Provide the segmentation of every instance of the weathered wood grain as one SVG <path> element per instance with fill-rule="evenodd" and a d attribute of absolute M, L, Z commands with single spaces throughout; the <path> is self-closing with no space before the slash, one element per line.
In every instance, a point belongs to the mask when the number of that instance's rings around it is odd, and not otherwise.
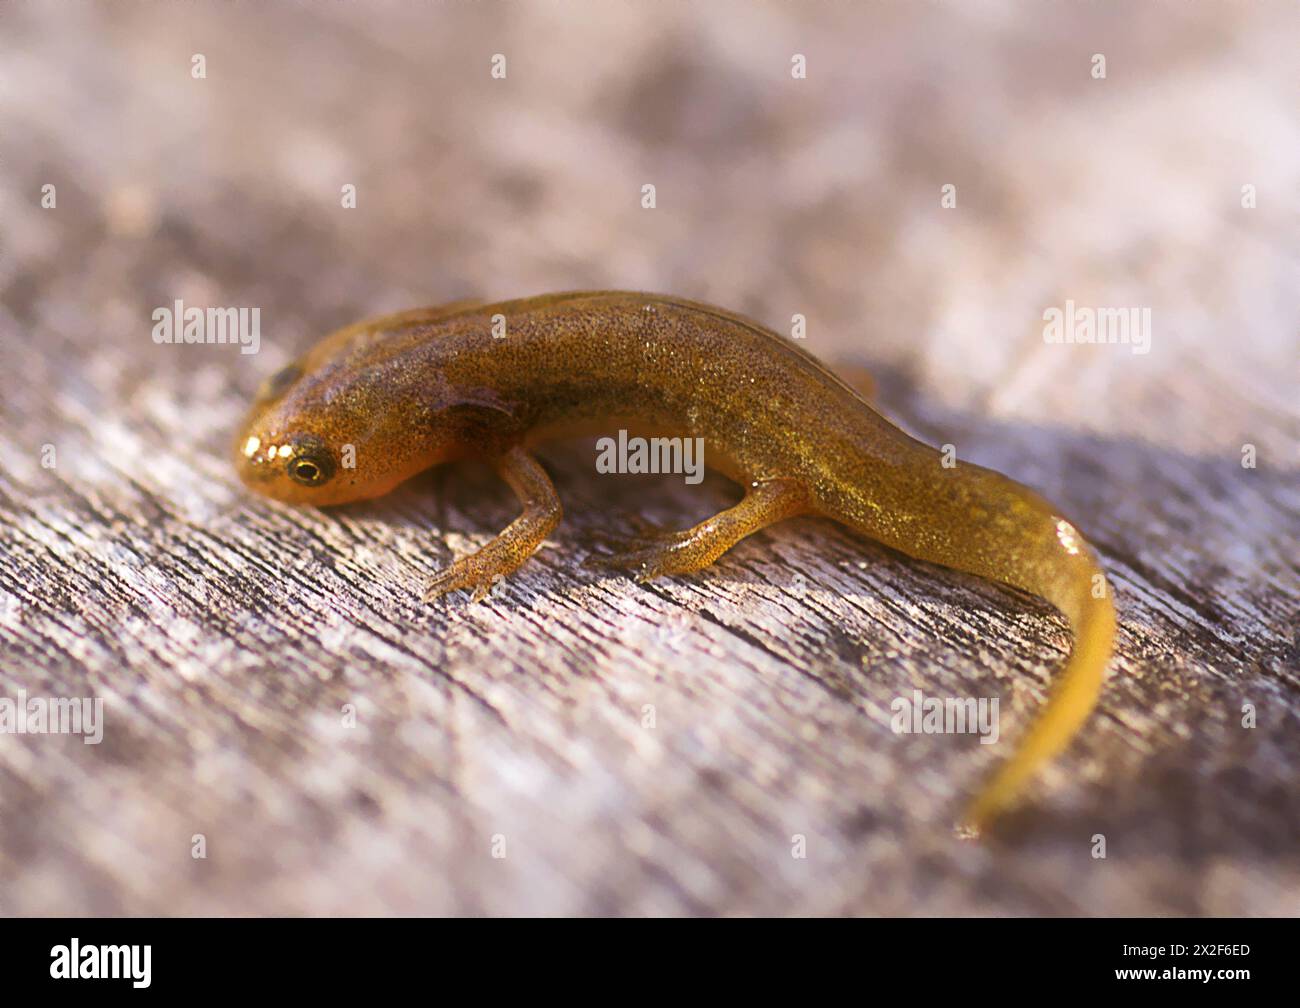
<path fill-rule="evenodd" d="M 11 5 L 4 8 L 0 296 L 0 695 L 104 697 L 105 739 L 0 734 L 0 913 L 1293 914 L 1300 908 L 1300 696 L 1294 195 L 1300 167 L 1285 39 L 1296 23 L 1289 6 L 1047 5 L 1002 23 L 954 7 L 645 5 L 573 12 L 564 5 L 442 6 Z M 596 476 L 588 443 L 546 452 L 567 516 L 546 550 L 481 605 L 420 603 L 423 580 L 514 517 L 509 492 L 472 464 L 426 474 L 383 501 L 317 513 L 248 498 L 225 460 L 230 436 L 257 382 L 328 330 L 372 313 L 445 300 L 584 287 L 650 288 L 718 302 L 776 325 L 805 313 L 813 352 L 873 370 L 880 406 L 921 437 L 1028 482 L 1072 516 L 1104 555 L 1122 624 L 1111 682 L 1086 730 L 986 845 L 958 841 L 947 825 L 1007 745 L 891 732 L 890 701 L 906 693 L 1001 698 L 1004 740 L 1037 709 L 1070 639 L 1062 621 L 1037 600 L 901 557 L 822 522 L 797 519 L 743 543 L 705 574 L 641 586 L 586 565 L 599 533 L 626 532 L 634 516 L 683 528 L 734 498 L 726 482 Z M 153 345 L 149 313 L 173 301 L 262 307 L 263 352 Z M 1070 298 L 1081 304 L 1152 307 L 1152 351 L 1045 345 L 1041 312 Z M 789 78 L 790 53 L 809 54 L 808 80 Z M 1106 51 L 1112 76 L 1092 81 L 1088 59 Z M 492 52 L 509 54 L 507 80 L 487 75 Z M 339 186 L 358 184 L 357 210 L 339 208 Z M 958 208 L 940 210 L 939 186 L 958 185 Z M 208 79 L 189 77 L 192 53 L 207 54 Z M 658 185 L 658 209 L 640 209 L 643 183 Z M 1242 184 L 1258 186 L 1258 207 L 1240 207 Z M 45 183 L 57 185 L 57 209 L 39 206 Z"/>

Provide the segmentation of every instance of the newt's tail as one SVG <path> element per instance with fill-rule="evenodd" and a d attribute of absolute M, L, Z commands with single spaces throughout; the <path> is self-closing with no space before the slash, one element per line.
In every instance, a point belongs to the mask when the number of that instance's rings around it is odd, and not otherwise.
<path fill-rule="evenodd" d="M 1047 599 L 1067 617 L 1075 634 L 1074 648 L 1043 710 L 968 809 L 963 826 L 977 832 L 1013 802 L 1037 770 L 1065 747 L 1094 707 L 1106 674 L 1115 628 L 1115 616 L 1106 579 L 1091 548 L 1070 523 L 1036 493 L 994 471 L 968 463 L 942 468 L 938 453 L 917 441 L 893 455 L 861 460 L 847 482 L 837 481 L 819 502 L 823 513 L 911 556 L 1009 584 Z M 854 486 L 871 488 L 865 496 L 852 490 Z"/>
<path fill-rule="evenodd" d="M 963 825 L 977 834 L 1015 799 L 1037 770 L 1065 748 L 1094 707 L 1104 681 L 1111 653 L 1116 621 L 1109 586 L 1089 547 L 1064 519 L 1057 519 L 1054 528 L 1070 562 L 1061 565 L 1060 573 L 1044 582 L 1029 576 L 1021 586 L 1049 600 L 1069 619 L 1074 635 L 1073 650 L 1058 678 L 1043 710 L 966 811 Z"/>

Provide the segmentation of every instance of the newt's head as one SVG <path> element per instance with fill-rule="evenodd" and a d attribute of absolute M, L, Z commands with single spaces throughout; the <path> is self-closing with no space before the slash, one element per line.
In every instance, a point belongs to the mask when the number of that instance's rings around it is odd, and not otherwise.
<path fill-rule="evenodd" d="M 401 361 L 379 352 L 372 330 L 355 328 L 335 334 L 264 382 L 236 438 L 232 457 L 242 482 L 258 493 L 289 504 L 333 505 L 380 496 L 413 475 L 453 454 L 452 432 L 439 419 L 439 377 L 417 374 Z"/>
<path fill-rule="evenodd" d="M 367 407 L 367 395 L 350 390 L 336 377 L 327 384 L 320 375 L 307 374 L 297 362 L 281 369 L 263 383 L 234 444 L 234 463 L 243 482 L 258 493 L 286 503 L 325 505 L 344 503 L 382 494 L 418 469 L 411 466 L 399 438 L 393 438 L 392 452 L 374 451 L 376 440 L 385 437 L 383 413 Z"/>

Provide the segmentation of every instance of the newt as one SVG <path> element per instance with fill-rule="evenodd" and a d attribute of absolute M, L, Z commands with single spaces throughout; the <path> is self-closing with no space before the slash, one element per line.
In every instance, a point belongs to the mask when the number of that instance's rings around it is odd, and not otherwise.
<path fill-rule="evenodd" d="M 465 588 L 481 600 L 496 578 L 516 571 L 561 521 L 561 501 L 533 449 L 547 440 L 627 428 L 666 437 L 703 438 L 708 464 L 744 487 L 739 503 L 684 531 L 651 533 L 631 539 L 605 562 L 645 580 L 704 569 L 743 538 L 795 515 L 821 515 L 909 556 L 1021 588 L 1052 603 L 1071 623 L 1075 645 L 1044 708 L 968 809 L 965 824 L 975 833 L 1013 803 L 1036 771 L 1066 746 L 1094 706 L 1106 674 L 1116 625 L 1110 591 L 1093 550 L 1059 510 L 1009 477 L 967 462 L 944 466 L 942 453 L 899 430 L 809 353 L 760 324 L 724 309 L 677 298 L 633 292 L 566 292 L 495 303 L 465 302 L 386 315 L 336 331 L 265 382 L 235 444 L 234 457 L 241 479 L 256 492 L 286 503 L 325 506 L 378 497 L 430 466 L 470 456 L 488 461 L 517 497 L 522 513 L 488 544 L 441 570 L 427 586 L 426 601 Z"/>

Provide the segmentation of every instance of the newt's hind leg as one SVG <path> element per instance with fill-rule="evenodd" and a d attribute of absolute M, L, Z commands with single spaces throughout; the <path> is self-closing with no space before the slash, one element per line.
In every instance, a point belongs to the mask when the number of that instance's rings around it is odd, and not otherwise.
<path fill-rule="evenodd" d="M 476 552 L 453 563 L 430 579 L 423 600 L 427 602 L 458 589 L 472 589 L 471 603 L 479 601 L 488 594 L 496 577 L 511 574 L 534 553 L 558 524 L 562 516 L 562 508 L 553 484 L 537 460 L 521 447 L 514 447 L 493 461 L 496 470 L 516 494 L 523 508 L 523 513 L 495 538 Z"/>
<path fill-rule="evenodd" d="M 684 531 L 659 533 L 632 540 L 624 551 L 595 559 L 598 565 L 631 570 L 637 580 L 644 582 L 660 576 L 690 573 L 705 568 L 743 538 L 784 519 L 803 513 L 808 509 L 808 499 L 802 483 L 792 479 L 778 478 L 750 483 L 744 497 L 738 504 Z"/>

